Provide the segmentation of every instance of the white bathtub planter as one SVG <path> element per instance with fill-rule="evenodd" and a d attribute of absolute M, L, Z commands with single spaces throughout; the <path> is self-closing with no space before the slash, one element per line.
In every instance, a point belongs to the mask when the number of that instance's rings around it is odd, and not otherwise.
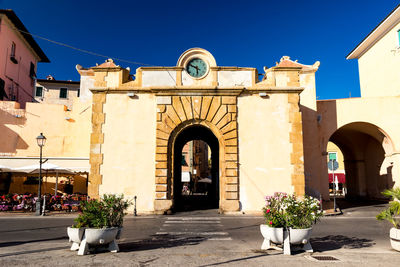
<path fill-rule="evenodd" d="M 73 242 L 72 243 L 70 250 L 72 251 L 75 251 L 79 249 L 79 246 L 82 240 L 85 229 L 86 228 L 78 228 L 68 227 L 67 230 L 68 235 L 69 239 L 69 242 Z"/>
<path fill-rule="evenodd" d="M 260 225 L 260 230 L 264 240 L 261 246 L 261 250 L 265 250 L 272 249 L 282 250 L 282 248 L 276 246 L 276 244 L 283 244 L 283 229 L 282 227 L 278 228 L 270 227 L 267 225 L 264 224 Z"/>
<path fill-rule="evenodd" d="M 393 228 L 390 229 L 390 240 L 392 248 L 397 251 L 400 251 L 400 229 L 397 229 L 393 227 Z"/>
<path fill-rule="evenodd" d="M 386 220 L 390 222 L 394 227 L 390 229 L 390 233 L 389 234 L 390 238 L 390 242 L 393 249 L 400 252 L 400 187 L 385 190 L 382 194 L 387 197 L 390 197 L 391 201 L 389 203 L 389 207 L 384 210 L 379 214 L 375 217 L 379 220 Z"/>
<path fill-rule="evenodd" d="M 290 243 L 291 245 L 295 245 L 293 251 L 302 250 L 306 252 L 313 252 L 312 246 L 311 245 L 309 241 L 311 236 L 312 230 L 312 228 L 302 229 L 294 229 L 290 228 L 289 231 L 289 235 Z"/>
<path fill-rule="evenodd" d="M 285 193 L 275 193 L 274 196 L 267 196 L 265 199 L 266 205 L 263 209 L 263 213 L 266 220 L 266 224 L 260 225 L 260 229 L 263 236 L 264 240 L 261 246 L 261 250 L 273 249 L 282 250 L 285 255 L 291 255 L 291 251 L 295 251 L 302 250 L 308 252 L 314 252 L 309 241 L 312 233 L 312 226 L 323 214 L 320 208 L 318 200 L 309 196 L 297 197 L 294 195 L 288 195 Z"/>
<path fill-rule="evenodd" d="M 283 245 L 283 250 L 285 255 L 290 255 L 292 250 L 294 251 L 303 250 L 307 252 L 314 252 L 309 241 L 312 232 L 312 228 L 304 229 L 294 229 L 284 230 L 284 228 L 276 228 L 270 227 L 266 225 L 260 225 L 260 229 L 263 236 L 264 240 L 261 246 L 261 250 L 275 249 L 276 250 L 282 250 L 282 248 L 276 245 Z"/>
<path fill-rule="evenodd" d="M 118 243 L 117 245 L 116 239 L 118 228 L 114 227 L 109 228 L 100 229 L 86 228 L 84 234 L 84 235 L 79 247 L 78 255 L 83 255 L 88 254 L 90 246 L 97 246 L 101 245 L 107 247 L 107 250 L 111 252 L 118 252 L 119 250 Z"/>
<path fill-rule="evenodd" d="M 119 248 L 116 240 L 120 238 L 123 223 L 123 219 L 126 214 L 125 211 L 130 206 L 131 201 L 123 199 L 123 195 L 104 194 L 101 199 L 94 199 L 81 202 L 82 213 L 76 218 L 74 228 L 70 227 L 68 229 L 68 235 L 73 243 L 71 249 L 72 250 L 78 250 L 78 255 L 84 255 L 99 248 L 105 249 L 111 252 L 118 252 Z"/>

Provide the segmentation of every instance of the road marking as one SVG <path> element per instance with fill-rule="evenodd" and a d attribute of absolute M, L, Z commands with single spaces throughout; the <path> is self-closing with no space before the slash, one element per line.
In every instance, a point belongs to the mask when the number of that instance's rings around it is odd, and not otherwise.
<path fill-rule="evenodd" d="M 220 221 L 165 221 L 164 224 L 220 224 Z"/>
<path fill-rule="evenodd" d="M 224 236 L 229 234 L 226 232 L 157 232 L 156 235 L 199 235 L 206 236 L 211 235 L 209 236 L 215 235 Z"/>
<path fill-rule="evenodd" d="M 212 237 L 214 238 L 209 238 L 206 240 L 215 241 L 229 241 L 233 239 L 230 237 L 222 238 L 218 238 Z"/>
<path fill-rule="evenodd" d="M 211 220 L 220 221 L 220 218 L 216 217 L 167 217 L 167 220 L 174 220 L 191 221 L 196 221 Z"/>
<path fill-rule="evenodd" d="M 217 231 L 222 228 L 221 218 L 217 217 L 167 217 L 159 231 L 156 235 L 187 236 L 202 236 L 206 238 L 206 240 L 217 241 L 231 241 L 232 239 L 227 232 Z M 181 231 L 168 231 L 167 229 L 174 230 L 170 228 L 175 226 Z M 202 226 L 206 226 L 208 231 L 204 231 L 204 229 L 198 229 Z M 190 230 L 192 231 L 182 231 L 183 230 Z"/>

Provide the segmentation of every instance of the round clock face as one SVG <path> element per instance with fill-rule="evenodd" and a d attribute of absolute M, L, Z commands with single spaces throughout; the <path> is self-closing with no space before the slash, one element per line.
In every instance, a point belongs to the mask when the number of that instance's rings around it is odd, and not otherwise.
<path fill-rule="evenodd" d="M 190 76 L 197 78 L 204 76 L 206 73 L 208 68 L 207 64 L 201 59 L 199 58 L 195 58 L 191 60 L 187 63 L 186 70 L 188 72 Z"/>

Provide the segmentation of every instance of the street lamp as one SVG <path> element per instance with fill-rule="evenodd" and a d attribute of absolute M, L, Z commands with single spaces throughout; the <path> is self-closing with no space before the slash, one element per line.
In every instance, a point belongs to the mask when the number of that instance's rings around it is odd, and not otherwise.
<path fill-rule="evenodd" d="M 36 204 L 36 210 L 35 215 L 37 216 L 41 215 L 41 179 L 42 161 L 42 149 L 45 144 L 46 140 L 46 138 L 41 132 L 40 135 L 36 138 L 38 146 L 40 147 L 40 153 L 39 172 L 39 183 L 38 194 L 38 198 Z"/>

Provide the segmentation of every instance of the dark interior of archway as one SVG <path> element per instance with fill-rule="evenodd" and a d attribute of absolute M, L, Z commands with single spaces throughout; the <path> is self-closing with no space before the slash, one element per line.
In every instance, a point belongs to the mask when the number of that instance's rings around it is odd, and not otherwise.
<path fill-rule="evenodd" d="M 173 208 L 177 211 L 182 211 L 204 209 L 213 209 L 219 207 L 219 144 L 218 140 L 212 132 L 207 127 L 197 125 L 195 126 L 191 126 L 183 130 L 177 137 L 175 141 L 174 150 L 173 176 L 174 200 Z M 182 193 L 183 183 L 181 179 L 182 175 L 182 171 L 181 167 L 182 163 L 182 150 L 185 144 L 193 140 L 201 140 L 207 143 L 211 151 L 211 160 L 212 164 L 210 172 L 211 178 L 211 184 L 208 185 L 208 195 L 183 195 Z"/>
<path fill-rule="evenodd" d="M 358 130 L 354 127 L 343 127 L 335 132 L 331 137 L 330 141 L 336 144 L 340 149 L 344 157 L 344 161 L 346 177 L 346 187 L 347 189 L 346 200 L 354 203 L 363 204 L 373 203 L 377 201 L 379 202 L 384 199 L 381 192 L 393 186 L 393 179 L 391 173 L 391 166 L 387 166 L 384 174 L 380 174 L 381 166 L 385 158 L 385 152 L 382 146 L 383 135 L 381 140 L 377 140 L 376 137 Z"/>

